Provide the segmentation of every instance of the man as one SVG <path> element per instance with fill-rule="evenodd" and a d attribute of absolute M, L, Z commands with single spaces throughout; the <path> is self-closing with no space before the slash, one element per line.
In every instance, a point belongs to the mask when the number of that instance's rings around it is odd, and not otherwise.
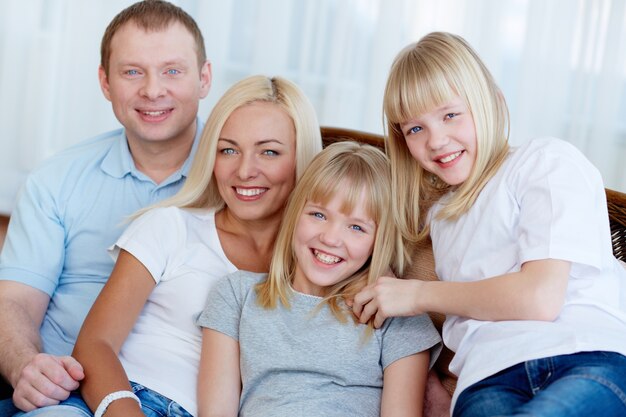
<path fill-rule="evenodd" d="M 194 20 L 180 8 L 161 0 L 147 0 L 132 5 L 118 14 L 109 25 L 102 39 L 99 78 L 104 96 L 111 102 L 114 113 L 124 128 L 89 139 L 53 157 L 32 173 L 27 180 L 12 216 L 0 261 L 0 371 L 13 388 L 13 404 L 21 410 L 28 411 L 64 401 L 84 377 L 81 365 L 70 356 L 77 334 L 88 311 L 112 270 L 113 262 L 105 251 L 123 232 L 125 218 L 139 209 L 176 193 L 184 182 L 202 127 L 197 118 L 199 100 L 207 96 L 211 80 L 211 67 L 206 57 L 202 35 Z M 11 399 L 0 402 L 0 414 L 7 415 Z"/>

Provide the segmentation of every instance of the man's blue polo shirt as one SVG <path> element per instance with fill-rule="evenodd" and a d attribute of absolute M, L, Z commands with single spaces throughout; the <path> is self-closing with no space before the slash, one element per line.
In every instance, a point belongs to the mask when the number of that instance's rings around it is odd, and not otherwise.
<path fill-rule="evenodd" d="M 47 293 L 51 298 L 41 329 L 44 352 L 60 355 L 70 355 L 85 316 L 111 273 L 114 264 L 106 249 L 116 242 L 125 227 L 127 217 L 139 209 L 173 195 L 180 189 L 186 177 L 202 131 L 203 124 L 197 119 L 198 128 L 191 154 L 180 169 L 158 185 L 136 169 L 129 150 L 123 129 L 106 133 L 78 144 L 52 157 L 31 173 L 21 191 L 16 208 L 12 214 L 8 232 L 0 259 L 0 280 L 18 281 Z"/>

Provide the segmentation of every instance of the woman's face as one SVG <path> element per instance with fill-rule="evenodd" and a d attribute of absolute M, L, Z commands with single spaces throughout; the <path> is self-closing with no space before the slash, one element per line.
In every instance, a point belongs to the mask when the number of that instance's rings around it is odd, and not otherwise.
<path fill-rule="evenodd" d="M 477 145 L 475 127 L 472 115 L 464 102 L 459 96 L 450 101 L 430 111 L 401 124 L 401 128 L 408 148 L 414 159 L 420 164 L 422 168 L 434 174 L 449 185 L 458 185 L 466 181 L 470 174 L 476 159 Z"/>
<path fill-rule="evenodd" d="M 296 134 L 293 122 L 287 113 L 277 105 L 267 102 L 257 101 L 234 110 L 224 125 L 219 137 L 214 172 L 214 176 L 220 193 L 231 214 L 245 221 L 255 221 L 280 218 L 287 199 L 294 187 L 296 174 Z"/>

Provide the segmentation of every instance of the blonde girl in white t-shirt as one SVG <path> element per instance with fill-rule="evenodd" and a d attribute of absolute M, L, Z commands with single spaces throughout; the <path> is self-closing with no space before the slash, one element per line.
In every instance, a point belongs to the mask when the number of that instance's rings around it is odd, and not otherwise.
<path fill-rule="evenodd" d="M 439 283 L 382 277 L 355 296 L 353 310 L 363 323 L 373 318 L 377 327 L 388 317 L 418 314 L 427 311 L 447 314 L 443 329 L 444 343 L 457 353 L 449 367 L 459 378 L 452 405 L 454 416 L 530 415 L 535 416 L 588 416 L 600 409 L 603 416 L 626 416 L 626 272 L 613 256 L 603 183 L 597 170 L 576 148 L 555 138 L 538 138 L 516 149 L 508 146 L 508 113 L 504 97 L 477 53 L 460 37 L 447 33 L 432 33 L 401 51 L 391 69 L 383 101 L 387 125 L 387 149 L 392 163 L 393 209 L 397 224 L 408 243 L 431 237 Z"/>

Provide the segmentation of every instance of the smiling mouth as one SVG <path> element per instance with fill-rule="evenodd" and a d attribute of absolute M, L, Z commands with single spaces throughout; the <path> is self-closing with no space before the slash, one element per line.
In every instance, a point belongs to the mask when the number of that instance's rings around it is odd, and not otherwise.
<path fill-rule="evenodd" d="M 267 188 L 239 188 L 235 187 L 236 194 L 246 197 L 258 196 L 264 193 L 269 189 Z"/>
<path fill-rule="evenodd" d="M 137 112 L 146 117 L 152 118 L 156 118 L 161 117 L 173 111 L 173 109 L 157 110 L 143 110 L 137 109 Z"/>
<path fill-rule="evenodd" d="M 458 158 L 464 151 L 460 150 L 462 151 L 459 151 L 444 157 L 438 160 L 436 162 L 445 163 L 443 164 L 448 163 Z"/>
<path fill-rule="evenodd" d="M 342 261 L 342 258 L 325 253 L 323 253 L 315 249 L 312 250 L 312 251 L 316 259 L 320 261 L 320 262 L 324 264 L 331 265 L 336 264 Z"/>

